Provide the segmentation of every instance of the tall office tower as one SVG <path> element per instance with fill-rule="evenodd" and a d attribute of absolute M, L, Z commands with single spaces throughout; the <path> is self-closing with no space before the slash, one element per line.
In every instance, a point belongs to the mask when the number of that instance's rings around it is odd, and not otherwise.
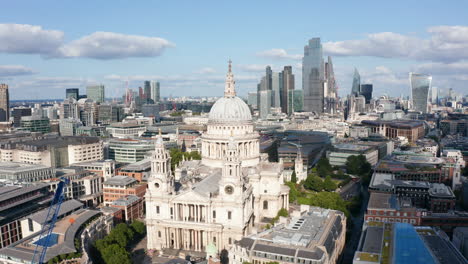
<path fill-rule="evenodd" d="M 303 97 L 304 101 L 303 105 L 304 111 L 310 112 L 323 113 L 324 89 L 323 85 L 324 83 L 324 69 L 322 45 L 321 46 L 320 38 L 313 38 L 309 40 L 309 44 L 304 47 L 303 68 L 302 66 L 303 74 Z"/>
<path fill-rule="evenodd" d="M 432 87 L 431 92 L 431 103 L 434 104 L 438 105 L 439 93 L 439 91 L 437 87 Z"/>
<path fill-rule="evenodd" d="M 145 81 L 144 84 L 144 90 L 145 100 L 146 98 L 145 102 L 147 103 L 151 103 L 151 88 L 150 81 Z"/>
<path fill-rule="evenodd" d="M 256 92 L 249 92 L 248 95 L 248 105 L 252 106 L 251 107 L 251 108 L 256 109 L 258 108 L 257 101 L 258 103 L 257 97 L 258 97 Z"/>
<path fill-rule="evenodd" d="M 333 65 L 332 60 L 330 56 L 329 55 L 327 61 L 325 64 L 325 76 L 324 95 L 325 99 L 324 100 L 324 106 L 325 112 L 330 113 L 332 114 L 336 112 L 337 102 L 337 96 L 336 81 L 335 79 Z"/>
<path fill-rule="evenodd" d="M 260 91 L 271 90 L 272 90 L 272 85 L 271 87 L 272 81 L 272 71 L 270 66 L 267 66 L 266 69 L 266 73 L 264 77 L 263 76 L 260 82 L 257 86 L 257 94 L 261 95 L 260 94 Z M 258 96 L 258 99 L 257 104 L 260 108 L 260 96 Z M 272 95 L 272 93 L 269 94 Z M 271 102 L 271 99 L 270 100 Z"/>
<path fill-rule="evenodd" d="M 144 91 L 142 87 L 139 87 L 138 92 L 138 96 L 142 104 L 143 103 L 144 103 L 146 97 L 145 96 Z"/>
<path fill-rule="evenodd" d="M 280 92 L 280 98 L 281 108 L 283 113 L 291 114 L 294 112 L 294 108 L 292 108 L 290 104 L 290 100 L 288 99 L 291 90 L 292 92 L 295 88 L 295 77 L 293 73 L 292 75 L 292 66 L 285 66 L 282 72 L 282 76 L 283 82 L 282 89 Z"/>
<path fill-rule="evenodd" d="M 102 85 L 87 86 L 87 98 L 90 99 L 91 99 L 97 103 L 103 103 L 105 100 L 105 89 L 104 85 L 100 84 Z"/>
<path fill-rule="evenodd" d="M 294 113 L 295 112 L 299 112 L 303 111 L 303 90 L 298 90 L 290 89 L 292 90 L 288 90 L 288 108 L 287 113 L 290 114 Z"/>
<path fill-rule="evenodd" d="M 360 90 L 359 94 L 365 97 L 365 103 L 368 104 L 369 104 L 371 99 L 372 99 L 373 85 L 374 84 L 361 84 L 360 86 Z"/>
<path fill-rule="evenodd" d="M 157 81 L 151 81 L 150 85 L 151 87 L 151 99 L 156 103 L 160 101 L 160 83 Z"/>
<path fill-rule="evenodd" d="M 431 89 L 432 76 L 423 74 L 413 73 L 411 72 L 409 75 L 411 91 L 412 104 L 414 110 L 424 113 L 428 113 L 428 108 L 429 92 Z"/>
<path fill-rule="evenodd" d="M 355 68 L 354 74 L 353 77 L 352 89 L 351 94 L 355 96 L 358 96 L 360 92 L 360 75 L 357 69 Z"/>
<path fill-rule="evenodd" d="M 271 107 L 272 103 L 271 101 L 272 95 L 271 97 L 272 91 L 270 90 L 261 90 L 258 95 L 260 103 L 259 106 L 259 114 L 261 119 L 263 119 L 267 118 L 267 117 L 270 112 Z"/>
<path fill-rule="evenodd" d="M 97 103 L 94 101 L 88 98 L 89 99 L 82 99 L 78 101 L 79 113 L 79 118 L 85 126 L 91 126 L 97 123 L 98 115 Z"/>
<path fill-rule="evenodd" d="M 9 121 L 9 110 L 10 112 L 9 105 L 9 89 L 7 84 L 0 84 L 0 122 L 5 122 Z"/>
<path fill-rule="evenodd" d="M 276 107 L 277 108 L 281 107 L 280 99 L 281 95 L 281 91 L 283 90 L 283 77 L 281 72 L 273 72 L 272 75 L 272 100 L 272 107 Z"/>
<path fill-rule="evenodd" d="M 80 99 L 79 96 L 79 89 L 77 88 L 69 88 L 67 89 L 66 90 L 66 97 L 65 97 L 66 99 L 70 98 L 70 97 L 75 99 L 76 100 Z"/>

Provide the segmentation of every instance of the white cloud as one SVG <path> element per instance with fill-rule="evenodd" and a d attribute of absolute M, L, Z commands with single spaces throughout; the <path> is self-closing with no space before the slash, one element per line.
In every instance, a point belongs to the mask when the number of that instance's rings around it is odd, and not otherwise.
<path fill-rule="evenodd" d="M 413 67 L 415 72 L 419 72 L 433 75 L 442 74 L 446 75 L 449 74 L 467 74 L 468 72 L 468 64 L 467 60 L 462 62 L 448 63 L 438 63 L 440 62 L 429 63 L 417 65 Z"/>
<path fill-rule="evenodd" d="M 242 64 L 244 65 L 239 65 L 238 68 L 244 71 L 249 72 L 265 72 L 268 65 L 266 64 Z"/>
<path fill-rule="evenodd" d="M 275 59 L 290 59 L 297 60 L 302 59 L 303 56 L 300 54 L 288 54 L 286 50 L 284 49 L 279 49 L 276 48 L 272 49 L 259 52 L 256 55 L 260 57 L 270 58 Z"/>
<path fill-rule="evenodd" d="M 7 77 L 16 76 L 27 75 L 31 75 L 36 73 L 33 69 L 20 65 L 0 65 L 0 77 Z"/>
<path fill-rule="evenodd" d="M 49 54 L 53 52 L 62 45 L 64 33 L 62 31 L 52 30 L 45 30 L 40 26 L 21 24 L 0 24 L 0 52 L 7 53 L 32 54 Z"/>
<path fill-rule="evenodd" d="M 62 31 L 52 30 L 44 30 L 41 26 L 14 24 L 0 24 L 0 53 L 25 54 L 38 54 L 48 58 L 90 58 L 103 60 L 118 59 L 133 57 L 153 57 L 160 56 L 166 49 L 175 45 L 163 38 L 134 35 L 128 35 L 110 32 L 96 32 L 65 44 L 63 40 L 64 34 Z"/>
<path fill-rule="evenodd" d="M 92 34 L 73 41 L 60 47 L 56 54 L 51 56 L 68 58 L 79 57 L 83 57 L 106 60 L 111 59 L 119 59 L 131 57 L 153 57 L 161 55 L 164 50 L 169 47 L 174 47 L 174 44 L 162 38 L 131 35 L 127 35 L 109 32 L 96 32 Z"/>
<path fill-rule="evenodd" d="M 444 62 L 453 62 L 468 59 L 468 27 L 464 26 L 438 26 L 427 28 L 431 38 L 426 39 L 389 32 L 384 32 L 367 35 L 367 38 L 359 40 L 349 40 L 333 42 L 327 42 L 323 44 L 324 52 L 330 55 L 339 56 L 370 56 L 388 58 L 401 58 L 419 60 L 426 60 Z"/>

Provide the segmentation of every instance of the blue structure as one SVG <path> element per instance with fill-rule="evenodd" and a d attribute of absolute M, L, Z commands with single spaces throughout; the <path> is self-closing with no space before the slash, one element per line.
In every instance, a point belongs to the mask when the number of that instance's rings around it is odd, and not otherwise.
<path fill-rule="evenodd" d="M 436 264 L 431 253 L 414 228 L 411 224 L 405 223 L 395 223 L 394 228 L 394 238 L 393 259 L 392 263 L 397 264 Z"/>
<path fill-rule="evenodd" d="M 58 235 L 51 233 L 55 225 L 60 208 L 64 198 L 64 190 L 65 186 L 69 184 L 69 179 L 65 178 L 61 178 L 56 190 L 55 194 L 50 206 L 46 217 L 44 221 L 42 231 L 41 229 L 39 238 L 36 243 L 36 246 L 31 263 L 33 264 L 36 263 L 40 264 L 44 263 L 44 259 L 46 255 L 47 248 L 57 243 Z M 38 261 L 36 261 L 36 257 L 40 257 Z"/>

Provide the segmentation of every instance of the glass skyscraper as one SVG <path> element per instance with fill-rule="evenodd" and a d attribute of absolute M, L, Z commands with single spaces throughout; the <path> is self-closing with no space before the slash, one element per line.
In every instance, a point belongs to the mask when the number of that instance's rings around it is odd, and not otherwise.
<path fill-rule="evenodd" d="M 355 68 L 354 74 L 353 77 L 352 89 L 351 94 L 355 96 L 358 96 L 360 93 L 360 75 L 357 69 Z"/>
<path fill-rule="evenodd" d="M 313 38 L 309 40 L 309 44 L 304 47 L 303 68 L 302 67 L 303 73 L 303 105 L 304 111 L 309 112 L 323 113 L 324 95 L 324 66 L 322 46 L 320 38 Z"/>
<path fill-rule="evenodd" d="M 86 92 L 88 100 L 89 99 L 91 99 L 97 103 L 103 103 L 105 100 L 105 89 L 104 85 L 95 85 L 93 86 L 87 86 Z"/>
<path fill-rule="evenodd" d="M 66 91 L 66 99 L 70 98 L 71 97 L 75 99 L 75 100 L 79 100 L 80 99 L 79 96 L 79 89 L 77 88 L 67 88 Z"/>
<path fill-rule="evenodd" d="M 423 113 L 427 113 L 428 111 L 429 92 L 431 91 L 432 76 L 423 74 L 414 73 L 410 73 L 409 75 L 411 91 L 411 95 L 413 110 L 418 111 Z"/>
<path fill-rule="evenodd" d="M 160 101 L 160 83 L 157 81 L 152 81 L 150 82 L 151 90 L 151 99 L 156 103 Z"/>

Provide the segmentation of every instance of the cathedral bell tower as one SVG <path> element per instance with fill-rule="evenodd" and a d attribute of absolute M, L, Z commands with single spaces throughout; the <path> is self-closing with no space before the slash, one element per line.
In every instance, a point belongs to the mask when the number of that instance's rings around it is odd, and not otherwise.
<path fill-rule="evenodd" d="M 161 193 L 171 193 L 174 189 L 174 178 L 171 171 L 171 159 L 169 154 L 167 150 L 165 149 L 161 133 L 161 130 L 159 130 L 159 134 L 157 138 L 155 146 L 155 150 L 151 158 L 151 176 L 149 180 L 149 191 L 156 194 Z"/>
<path fill-rule="evenodd" d="M 241 162 L 239 159 L 239 154 L 236 143 L 233 138 L 232 131 L 226 154 L 222 170 L 222 176 L 219 187 L 223 189 L 219 191 L 227 195 L 241 194 L 242 188 Z"/>

